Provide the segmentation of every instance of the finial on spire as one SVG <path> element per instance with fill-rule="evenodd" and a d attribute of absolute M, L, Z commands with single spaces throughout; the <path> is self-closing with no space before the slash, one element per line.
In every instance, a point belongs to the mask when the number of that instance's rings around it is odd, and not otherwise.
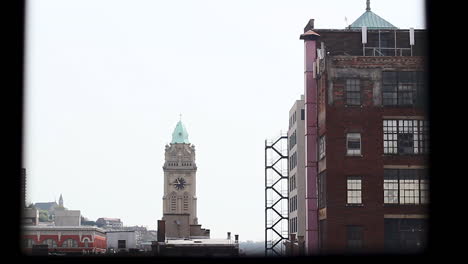
<path fill-rule="evenodd" d="M 181 122 L 181 118 L 182 114 L 180 112 L 179 117 L 180 115 L 180 120 Z"/>
<path fill-rule="evenodd" d="M 366 11 L 370 11 L 371 10 L 370 5 L 370 0 L 367 0 L 366 3 Z"/>

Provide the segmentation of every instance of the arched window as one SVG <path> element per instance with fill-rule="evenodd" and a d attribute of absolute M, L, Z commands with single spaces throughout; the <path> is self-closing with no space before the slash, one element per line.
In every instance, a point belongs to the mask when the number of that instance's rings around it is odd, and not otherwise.
<path fill-rule="evenodd" d="M 189 197 L 187 193 L 185 193 L 183 197 L 183 209 L 184 211 L 188 211 L 189 207 L 189 199 L 188 199 Z"/>
<path fill-rule="evenodd" d="M 31 247 L 35 244 L 33 239 L 25 239 L 24 242 L 24 247 L 27 248 L 33 248 Z"/>
<path fill-rule="evenodd" d="M 62 247 L 67 248 L 79 247 L 78 246 L 78 244 L 76 240 L 72 239 L 68 239 L 64 241 L 62 245 Z"/>
<path fill-rule="evenodd" d="M 85 238 L 83 239 L 84 247 L 89 247 L 89 239 L 88 238 Z"/>
<path fill-rule="evenodd" d="M 171 195 L 170 204 L 170 209 L 172 212 L 176 212 L 177 208 L 177 198 L 175 194 L 173 194 Z"/>
<path fill-rule="evenodd" d="M 53 239 L 47 239 L 43 241 L 43 244 L 47 244 L 49 248 L 57 248 L 57 242 Z"/>

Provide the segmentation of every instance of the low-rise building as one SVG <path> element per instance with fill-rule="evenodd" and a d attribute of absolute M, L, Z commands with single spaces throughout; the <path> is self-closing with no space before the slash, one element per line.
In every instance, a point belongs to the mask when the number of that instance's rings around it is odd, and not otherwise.
<path fill-rule="evenodd" d="M 104 228 L 105 229 L 118 229 L 123 227 L 123 224 L 119 218 L 111 218 L 101 217 L 103 218 L 99 218 L 96 220 L 96 224 L 100 227 Z"/>
<path fill-rule="evenodd" d="M 132 230 L 117 230 L 113 231 L 108 231 L 106 232 L 107 238 L 107 247 L 109 250 L 109 252 L 130 251 L 130 249 L 134 249 L 137 248 L 137 244 L 136 231 Z"/>
<path fill-rule="evenodd" d="M 26 254 L 31 254 L 34 245 L 47 245 L 49 254 L 50 253 L 83 254 L 84 253 L 105 253 L 107 247 L 105 230 L 97 227 L 81 226 L 23 226 L 23 249 Z"/>

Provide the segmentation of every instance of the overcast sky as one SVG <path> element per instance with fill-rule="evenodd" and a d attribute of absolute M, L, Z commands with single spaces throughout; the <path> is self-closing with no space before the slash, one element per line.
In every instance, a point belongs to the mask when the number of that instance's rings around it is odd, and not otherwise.
<path fill-rule="evenodd" d="M 57 200 L 62 193 L 67 209 L 80 210 L 82 215 L 92 220 L 102 217 L 119 217 L 125 225 L 142 225 L 155 230 L 162 213 L 164 150 L 181 115 L 189 135 L 189 141 L 196 146 L 198 214 L 199 224 L 210 229 L 212 238 L 224 238 L 229 231 L 240 236 L 240 240 L 264 240 L 264 139 L 272 139 L 288 129 L 288 111 L 303 92 L 303 41 L 298 38 L 309 19 L 315 18 L 315 28 L 343 29 L 365 12 L 366 0 L 293 0 L 289 1 L 261 0 L 174 0 L 168 1 L 146 0 L 36 0 L 27 2 L 24 163 L 28 178 L 28 202 L 47 202 Z M 371 10 L 399 28 L 425 29 L 424 0 L 371 0 Z"/>

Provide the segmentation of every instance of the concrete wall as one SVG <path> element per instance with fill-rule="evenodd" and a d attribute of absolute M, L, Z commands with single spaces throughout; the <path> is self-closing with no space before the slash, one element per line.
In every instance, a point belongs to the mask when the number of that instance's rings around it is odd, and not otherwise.
<path fill-rule="evenodd" d="M 33 208 L 24 208 L 22 218 L 23 224 L 32 225 L 37 225 L 37 224 L 39 221 L 39 212 L 37 209 Z"/>
<path fill-rule="evenodd" d="M 165 226 L 166 238 L 189 238 L 190 236 L 189 214 L 164 214 L 163 219 L 164 221 L 165 219 Z"/>
<path fill-rule="evenodd" d="M 302 97 L 301 100 L 296 100 L 289 112 L 290 119 L 295 113 L 295 122 L 292 122 L 288 132 L 288 148 L 289 158 L 295 152 L 297 156 L 297 166 L 291 170 L 288 168 L 289 182 L 291 183 L 294 174 L 296 185 L 295 189 L 289 190 L 290 186 L 288 186 L 290 200 L 293 196 L 297 196 L 297 209 L 289 213 L 290 224 L 292 218 L 297 218 L 297 232 L 292 232 L 289 227 L 289 234 L 294 233 L 298 236 L 305 236 L 306 216 L 305 211 L 305 137 L 305 116 L 304 101 Z M 296 133 L 296 144 L 291 147 L 290 144 L 291 141 L 289 140 L 294 132 Z M 304 111 L 304 121 L 301 117 L 301 110 Z"/>
<path fill-rule="evenodd" d="M 65 210 L 61 209 L 63 210 L 56 210 L 55 213 L 55 226 L 80 226 L 81 224 L 81 215 L 80 210 Z"/>
<path fill-rule="evenodd" d="M 136 235 L 135 231 L 108 231 L 107 233 L 106 231 L 107 241 L 107 247 L 109 248 L 113 248 L 117 251 L 119 250 L 118 247 L 118 241 L 120 240 L 124 240 L 126 241 L 125 245 L 125 249 L 127 250 L 131 248 L 137 248 L 136 241 Z"/>

